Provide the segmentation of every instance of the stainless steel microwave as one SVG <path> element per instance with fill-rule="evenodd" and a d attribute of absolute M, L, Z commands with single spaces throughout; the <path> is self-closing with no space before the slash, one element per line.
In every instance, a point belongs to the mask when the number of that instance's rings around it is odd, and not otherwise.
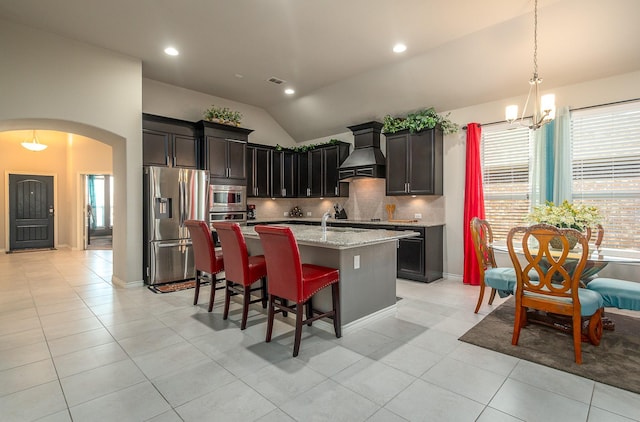
<path fill-rule="evenodd" d="M 209 198 L 209 211 L 213 213 L 236 211 L 246 212 L 246 186 L 226 185 L 210 185 Z"/>

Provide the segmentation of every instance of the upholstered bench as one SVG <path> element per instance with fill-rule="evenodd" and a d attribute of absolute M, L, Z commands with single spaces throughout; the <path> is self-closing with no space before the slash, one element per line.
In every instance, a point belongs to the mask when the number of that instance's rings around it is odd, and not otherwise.
<path fill-rule="evenodd" d="M 604 306 L 637 311 L 640 311 L 640 283 L 624 280 L 598 277 L 587 284 L 587 288 L 600 293 L 604 300 Z"/>

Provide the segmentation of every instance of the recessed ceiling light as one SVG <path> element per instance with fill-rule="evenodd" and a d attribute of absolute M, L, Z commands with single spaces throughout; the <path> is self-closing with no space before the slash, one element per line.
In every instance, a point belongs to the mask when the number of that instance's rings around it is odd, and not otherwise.
<path fill-rule="evenodd" d="M 168 47 L 164 49 L 164 52 L 168 55 L 175 56 L 179 55 L 179 51 L 176 48 L 172 47 Z"/>
<path fill-rule="evenodd" d="M 288 88 L 284 90 L 284 93 L 288 95 L 292 95 L 295 94 L 295 90 L 291 88 Z"/>
<path fill-rule="evenodd" d="M 407 48 L 406 45 L 402 44 L 403 43 L 399 43 L 395 45 L 394 44 L 393 51 L 396 53 L 400 53 L 404 52 Z"/>

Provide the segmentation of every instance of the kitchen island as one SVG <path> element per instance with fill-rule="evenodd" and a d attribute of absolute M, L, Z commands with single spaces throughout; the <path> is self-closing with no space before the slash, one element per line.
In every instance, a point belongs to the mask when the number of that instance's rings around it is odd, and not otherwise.
<path fill-rule="evenodd" d="M 340 269 L 341 322 L 343 330 L 347 330 L 362 322 L 385 315 L 395 310 L 396 302 L 396 258 L 398 239 L 419 236 L 418 232 L 406 231 L 376 230 L 341 227 L 328 227 L 324 236 L 322 228 L 317 226 L 290 225 L 282 224 L 292 230 L 299 246 L 302 262 Z M 247 226 L 241 228 L 251 254 L 262 254 L 262 248 L 258 235 L 252 226 Z M 323 310 L 331 309 L 331 296 L 330 289 L 325 289 L 314 296 L 314 307 Z"/>

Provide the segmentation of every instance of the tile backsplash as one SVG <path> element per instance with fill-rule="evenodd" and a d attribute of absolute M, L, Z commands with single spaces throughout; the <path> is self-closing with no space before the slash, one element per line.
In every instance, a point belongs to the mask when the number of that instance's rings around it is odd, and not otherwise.
<path fill-rule="evenodd" d="M 414 219 L 416 214 L 421 214 L 420 221 L 436 224 L 444 224 L 445 218 L 445 201 L 443 196 L 409 196 L 385 196 L 385 179 L 368 179 L 364 178 L 351 181 L 349 187 L 350 193 L 349 198 L 331 198 L 323 199 L 317 198 L 273 199 L 249 198 L 247 203 L 256 204 L 256 213 L 258 218 L 280 218 L 292 208 L 298 205 L 303 211 L 306 218 L 310 212 L 312 217 L 321 217 L 324 212 L 329 210 L 333 216 L 335 203 L 342 205 L 346 212 L 349 219 L 357 219 L 368 220 L 373 218 L 387 220 L 386 204 L 395 204 L 394 219 Z"/>

